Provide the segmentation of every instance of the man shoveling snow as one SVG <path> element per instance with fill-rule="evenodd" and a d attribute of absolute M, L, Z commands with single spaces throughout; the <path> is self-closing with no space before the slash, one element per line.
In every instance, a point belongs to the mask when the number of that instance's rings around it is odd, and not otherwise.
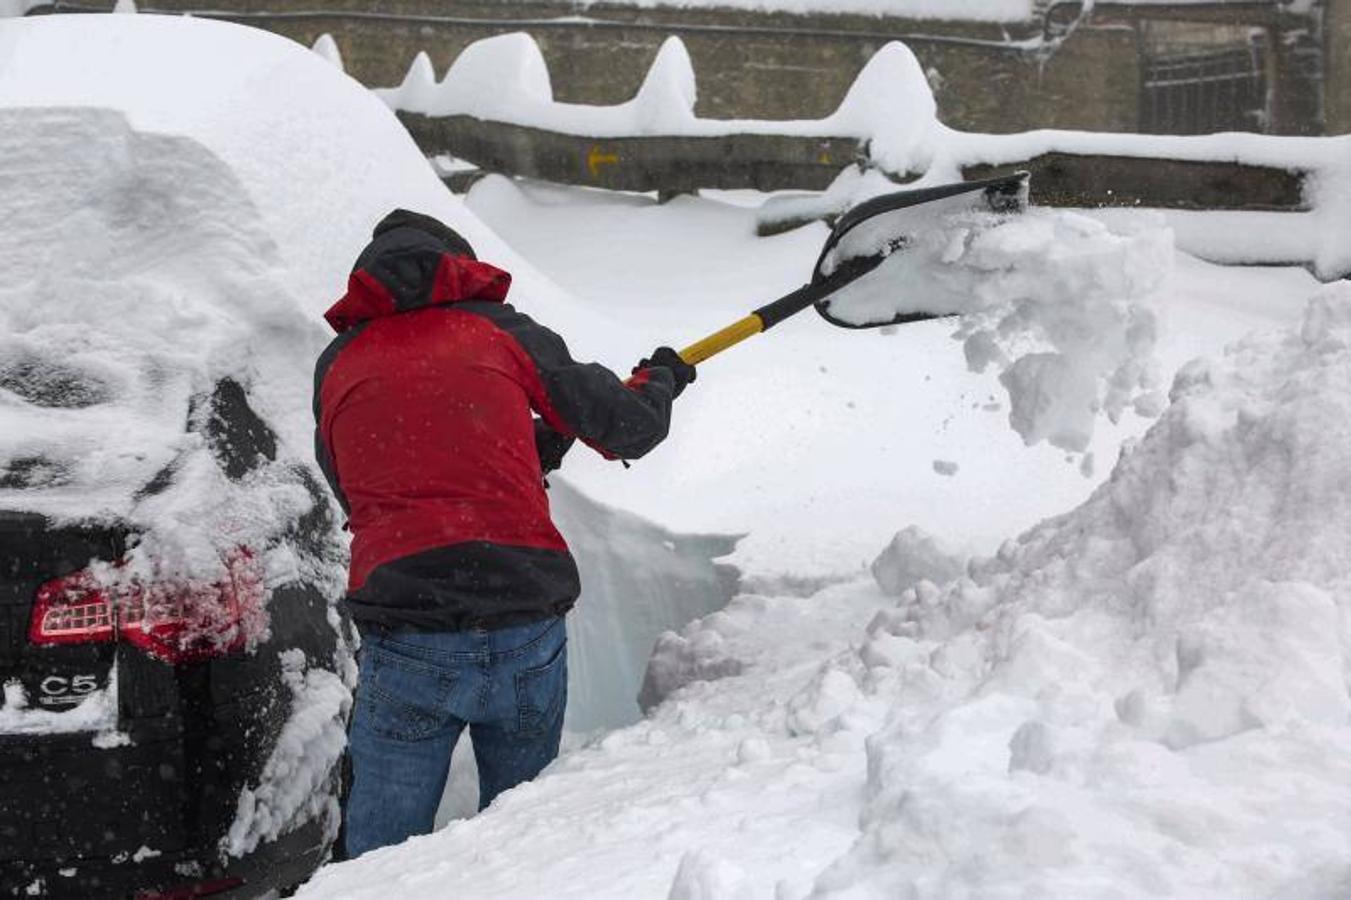
<path fill-rule="evenodd" d="M 892 194 L 862 204 L 836 223 L 809 283 L 680 352 L 659 347 L 626 384 L 601 366 L 574 363 L 561 339 L 503 303 L 511 277 L 479 261 L 462 237 L 433 219 L 399 209 L 379 224 L 351 277 L 348 293 L 326 315 L 340 335 L 320 359 L 316 376 L 317 455 L 355 531 L 347 605 L 362 629 L 361 681 L 351 741 L 354 772 L 346 844 L 351 855 L 431 830 L 455 741 L 469 724 L 480 772 L 480 804 L 537 773 L 557 755 L 563 714 L 566 668 L 562 619 L 581 591 L 575 565 L 549 516 L 541 475 L 557 467 L 576 435 L 613 458 L 641 457 L 666 436 L 671 402 L 694 376 L 693 365 L 815 304 L 830 322 L 854 327 L 920 320 L 946 314 L 991 315 L 991 301 L 978 290 L 982 282 L 1024 272 L 991 251 L 1026 245 L 1038 222 L 1016 227 L 1007 221 L 1025 208 L 1026 174 Z M 1073 380 L 1087 386 L 1058 418 L 1096 416 L 1101 370 L 1120 356 L 1101 347 L 1148 349 L 1149 339 L 1107 341 L 1131 319 L 1115 314 L 1117 289 L 1048 291 L 1045 278 L 1027 276 L 1016 295 L 1048 293 L 1052 320 L 1092 352 Z M 933 312 L 887 307 L 853 321 L 857 296 L 891 295 L 898 283 L 920 287 L 920 301 L 949 301 Z M 967 272 L 967 291 L 948 274 L 947 297 L 924 279 L 896 277 L 895 261 L 911 256 L 923 270 Z M 1099 253 L 1108 236 L 1099 228 L 1074 245 L 1070 257 L 1089 259 L 1091 269 L 1120 265 L 1119 254 Z M 1110 381 L 1124 398 L 1142 386 L 1136 351 Z M 1112 314 L 1088 317 L 1108 333 L 1083 339 L 1083 320 L 1062 310 L 1101 308 Z M 1018 303 L 1023 331 L 1049 319 L 1028 302 Z M 924 251 L 937 234 L 946 249 L 936 257 Z M 956 221 L 963 251 L 948 235 Z"/>
<path fill-rule="evenodd" d="M 432 830 L 455 743 L 468 726 L 478 764 L 481 808 L 503 791 L 535 776 L 557 755 L 566 703 L 566 635 L 563 619 L 581 592 L 576 564 L 549 516 L 542 475 L 556 468 L 577 436 L 609 457 L 637 458 L 654 448 L 667 434 L 672 403 L 696 373 L 670 348 L 658 348 L 625 383 L 601 365 L 574 362 L 561 338 L 505 303 L 511 275 L 476 259 L 470 244 L 439 220 L 398 209 L 382 220 L 354 266 L 347 292 L 325 316 L 339 334 L 317 362 L 315 382 L 316 453 L 354 532 L 347 604 L 361 632 L 360 677 L 350 739 L 353 781 L 346 811 L 345 850 L 351 857 Z"/>

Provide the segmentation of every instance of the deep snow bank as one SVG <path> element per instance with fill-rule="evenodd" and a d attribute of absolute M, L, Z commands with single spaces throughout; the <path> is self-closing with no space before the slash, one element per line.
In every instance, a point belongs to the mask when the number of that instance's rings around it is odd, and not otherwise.
<path fill-rule="evenodd" d="M 437 215 L 468 236 L 480 254 L 514 272 L 513 302 L 566 335 L 579 358 L 624 348 L 628 334 L 569 298 L 515 254 L 445 189 L 387 107 L 320 57 L 268 32 L 222 23 L 158 16 L 59 16 L 0 22 L 0 146 L 9 165 L 0 175 L 0 283 L 0 378 L 0 463 L 51 457 L 69 467 L 20 465 L 26 481 L 0 493 L 6 506 L 39 509 L 58 518 L 123 515 L 154 532 L 157 553 L 182 556 L 188 569 L 206 557 L 183 539 L 204 533 L 222 547 L 306 509 L 311 501 L 280 483 L 240 499 L 193 434 L 184 434 L 191 401 L 227 373 L 248 386 L 261 414 L 277 431 L 281 456 L 309 465 L 312 435 L 310 367 L 328 338 L 318 316 L 343 289 L 352 261 L 379 217 L 397 205 Z M 656 635 L 680 616 L 713 609 L 729 594 L 724 575 L 709 562 L 721 544 L 683 538 L 603 509 L 579 493 L 560 488 L 553 498 L 566 535 L 575 536 L 585 589 L 574 626 L 573 716 L 588 727 L 634 717 L 642 662 Z M 180 489 L 153 496 L 139 490 L 182 450 Z M 75 391 L 77 403 L 57 410 L 33 399 Z M 180 528 L 205 508 L 219 514 L 211 529 Z"/>
<path fill-rule="evenodd" d="M 709 563 L 732 552 L 736 539 L 719 535 L 694 535 L 672 532 L 631 513 L 599 504 L 560 481 L 550 491 L 556 520 L 579 560 L 585 560 L 583 612 L 571 617 L 569 638 L 579 650 L 569 656 L 570 681 L 578 690 L 568 709 L 568 727 L 582 731 L 626 725 L 639 718 L 638 693 L 654 640 L 663 633 L 723 607 L 738 591 L 738 573 L 733 567 Z"/>
<path fill-rule="evenodd" d="M 1084 506 L 1027 533 L 944 589 L 922 582 L 874 620 L 858 657 L 822 671 L 821 680 L 848 678 L 882 724 L 867 742 L 869 795 L 856 848 L 817 880 L 818 892 L 867 896 L 1040 893 L 1044 895 L 1329 896 L 1345 890 L 1345 823 L 1351 812 L 1347 674 L 1351 653 L 1351 562 L 1345 543 L 1351 524 L 1351 312 L 1351 287 L 1338 285 L 1314 296 L 1299 332 L 1241 341 L 1222 360 L 1193 362 L 1175 379 L 1171 407 Z M 841 728 L 838 714 L 818 730 Z"/>

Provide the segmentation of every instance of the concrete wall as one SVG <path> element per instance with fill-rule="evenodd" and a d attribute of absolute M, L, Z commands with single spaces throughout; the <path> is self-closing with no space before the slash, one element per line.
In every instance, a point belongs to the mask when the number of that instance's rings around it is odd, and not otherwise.
<path fill-rule="evenodd" d="M 1324 28 L 1325 46 L 1324 69 L 1326 131 L 1330 134 L 1351 134 L 1351 0 L 1326 0 Z"/>
<path fill-rule="evenodd" d="M 429 117 L 405 112 L 398 116 L 423 151 L 430 156 L 447 154 L 474 164 L 486 171 L 614 190 L 688 193 L 703 188 L 751 188 L 766 192 L 782 190 L 825 190 L 844 168 L 867 156 L 855 139 L 742 134 L 713 137 L 659 137 L 591 138 L 460 116 Z"/>
<path fill-rule="evenodd" d="M 560 3 L 411 0 L 323 0 L 324 15 L 277 15 L 278 10 L 321 7 L 275 0 L 222 0 L 209 8 L 310 44 L 323 32 L 334 35 L 350 74 L 375 87 L 398 84 L 417 51 L 428 51 L 440 76 L 468 43 L 491 35 L 525 30 L 536 38 L 549 66 L 557 100 L 612 105 L 634 95 L 664 38 L 678 34 L 688 47 L 699 80 L 698 114 L 711 118 L 821 118 L 834 110 L 866 61 L 889 40 L 905 40 L 932 75 L 943 121 L 966 130 L 1005 132 L 1044 127 L 1132 131 L 1138 122 L 1139 68 L 1135 30 L 1121 25 L 1082 28 L 1047 61 L 1009 47 L 1006 40 L 1032 37 L 1041 30 L 1039 21 L 1003 28 L 982 23 L 923 22 L 859 16 L 748 13 L 729 10 L 638 9 L 593 5 L 580 12 Z M 155 9 L 194 10 L 207 6 L 198 0 L 156 0 Z M 551 21 L 575 12 L 602 23 L 589 26 Z"/>
<path fill-rule="evenodd" d="M 449 154 L 492 172 L 616 190 L 676 193 L 708 188 L 778 190 L 824 190 L 845 166 L 867 155 L 854 139 L 743 134 L 714 137 L 667 137 L 591 138 L 460 116 L 433 117 L 400 112 L 401 120 L 427 155 Z M 1118 157 L 1060 153 L 999 165 L 973 164 L 962 170 L 965 181 L 1026 169 L 1032 172 L 1032 199 L 1036 204 L 1073 207 L 1134 206 L 1186 209 L 1296 210 L 1305 208 L 1302 171 L 1218 161 L 1187 161 L 1141 157 Z"/>
<path fill-rule="evenodd" d="M 683 39 L 695 65 L 699 86 L 698 114 L 711 118 L 816 119 L 833 111 L 866 61 L 889 40 L 904 40 L 932 74 L 942 119 L 963 130 L 1006 132 L 1046 127 L 1130 132 L 1140 127 L 1141 59 L 1149 50 L 1149 34 L 1176 31 L 1228 40 L 1253 28 L 1266 31 L 1270 48 L 1268 131 L 1283 134 L 1321 134 L 1326 114 L 1329 132 L 1348 131 L 1349 0 L 1312 0 L 1312 15 L 1289 13 L 1290 6 L 1271 0 L 1233 0 L 1146 5 L 1099 0 L 1087 20 L 1047 59 L 1019 50 L 1012 44 L 1070 24 L 1083 10 L 1080 0 L 1046 1 L 1047 19 L 1002 25 L 847 15 L 797 15 L 717 9 L 637 9 L 613 3 L 576 6 L 565 0 L 142 0 L 141 9 L 217 15 L 276 31 L 309 45 L 322 33 L 332 33 L 353 76 L 374 87 L 398 84 L 417 52 L 426 50 L 441 74 L 466 45 L 483 37 L 515 31 L 528 31 L 542 47 L 559 101 L 614 104 L 633 96 L 663 40 L 674 33 Z M 109 8 L 111 0 L 90 0 L 86 3 L 56 3 L 57 8 Z M 1326 103 L 1321 72 L 1329 74 Z"/>

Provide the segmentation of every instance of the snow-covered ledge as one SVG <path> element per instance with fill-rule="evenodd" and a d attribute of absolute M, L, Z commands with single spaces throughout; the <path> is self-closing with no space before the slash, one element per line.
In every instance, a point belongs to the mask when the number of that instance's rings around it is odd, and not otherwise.
<path fill-rule="evenodd" d="M 826 202 L 847 205 L 860 199 L 863 182 L 875 193 L 893 181 L 940 182 L 970 177 L 974 171 L 1056 158 L 1076 163 L 1084 183 L 1103 158 L 1116 162 L 1113 189 L 1054 201 L 1091 205 L 1178 206 L 1174 181 L 1233 183 L 1232 203 L 1223 189 L 1209 192 L 1206 208 L 1286 210 L 1268 223 L 1272 232 L 1290 240 L 1246 242 L 1242 247 L 1208 247 L 1215 242 L 1198 233 L 1197 240 L 1220 262 L 1302 262 L 1326 280 L 1351 274 L 1351 243 L 1344 224 L 1351 220 L 1351 137 L 1307 138 L 1238 133 L 1192 136 L 1165 136 L 1044 130 L 1015 134 L 966 133 L 942 125 L 926 76 L 911 50 L 896 41 L 881 48 L 866 65 L 836 111 L 823 119 L 789 121 L 699 118 L 694 111 L 698 88 L 689 56 L 679 37 L 667 38 L 635 97 L 623 104 L 596 106 L 555 101 L 544 56 L 532 36 L 516 33 L 488 38 L 468 46 L 439 81 L 427 54 L 418 54 L 400 86 L 375 92 L 415 130 L 437 131 L 442 142 L 473 144 L 484 160 L 469 159 L 514 174 L 551 178 L 546 162 L 571 168 L 552 178 L 621 189 L 641 189 L 657 172 L 676 173 L 678 184 L 660 189 L 749 186 L 770 190 L 788 186 L 778 182 L 803 177 L 802 187 L 821 189 L 843 169 L 847 189 L 836 187 Z M 888 177 L 879 182 L 849 176 L 855 154 Z M 1166 160 L 1170 167 L 1140 166 L 1138 160 Z"/>

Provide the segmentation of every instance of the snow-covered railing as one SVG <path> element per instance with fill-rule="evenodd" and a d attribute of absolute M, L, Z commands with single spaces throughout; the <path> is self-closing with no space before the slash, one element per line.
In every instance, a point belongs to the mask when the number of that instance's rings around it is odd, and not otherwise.
<path fill-rule="evenodd" d="M 865 66 L 835 112 L 823 119 L 790 121 L 702 119 L 694 113 L 697 88 L 689 54 L 676 36 L 665 41 L 636 96 L 623 104 L 599 106 L 556 102 L 543 55 L 532 37 L 519 33 L 485 39 L 468 46 L 439 81 L 426 54 L 419 54 L 399 87 L 376 91 L 395 110 L 428 155 L 449 154 L 495 172 L 622 190 L 678 192 L 701 188 L 824 189 L 858 162 L 898 182 L 971 178 L 1010 168 L 1032 169 L 1034 202 L 1066 206 L 1142 206 L 1179 209 L 1281 211 L 1327 217 L 1328 223 L 1351 221 L 1351 138 L 1296 138 L 1237 133 L 1196 136 L 1158 136 L 1045 130 L 1003 135 L 960 132 L 941 124 L 926 76 L 912 52 L 899 42 L 882 47 Z M 1299 258 L 1327 276 L 1351 272 L 1351 241 L 1331 226 Z"/>

